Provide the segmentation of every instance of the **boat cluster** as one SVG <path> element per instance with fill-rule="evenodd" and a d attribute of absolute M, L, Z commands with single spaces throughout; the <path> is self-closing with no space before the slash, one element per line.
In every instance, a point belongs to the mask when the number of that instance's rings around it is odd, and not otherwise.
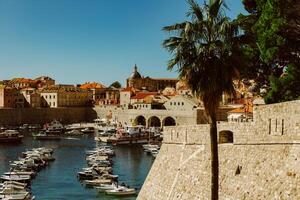
<path fill-rule="evenodd" d="M 100 192 L 105 192 L 106 194 L 113 195 L 121 196 L 128 195 L 132 195 L 136 194 L 136 190 L 128 187 L 124 184 L 118 185 L 118 175 L 114 175 L 112 167 L 113 163 L 112 158 L 115 154 L 114 150 L 109 146 L 101 146 L 91 150 L 86 151 L 86 155 L 87 167 L 82 169 L 82 171 L 78 172 L 78 176 L 79 180 L 87 186 L 96 188 Z"/>
<path fill-rule="evenodd" d="M 45 124 L 43 129 L 38 132 L 33 133 L 32 135 L 35 139 L 40 140 L 60 140 L 62 137 L 67 136 L 80 136 L 84 134 L 88 134 L 93 133 L 95 132 L 94 127 L 85 127 L 70 125 L 65 126 L 63 125 L 58 121 L 54 121 L 49 124 Z"/>
<path fill-rule="evenodd" d="M 123 127 L 123 126 L 115 122 L 110 122 L 110 123 L 98 125 L 96 126 L 97 131 L 96 132 L 95 140 L 98 141 L 106 143 L 110 143 L 114 145 L 131 144 L 142 144 L 152 142 L 157 142 L 162 141 L 162 133 L 160 128 L 154 127 L 146 128 L 145 126 L 141 125 L 129 126 L 127 125 Z"/>
<path fill-rule="evenodd" d="M 156 157 L 159 152 L 160 148 L 160 146 L 156 144 L 145 144 L 143 145 L 142 145 L 145 152 L 148 154 L 153 155 L 151 156 Z"/>
<path fill-rule="evenodd" d="M 0 134 L 0 143 L 4 143 L 13 142 L 17 143 L 21 142 L 24 136 L 23 135 L 18 132 L 20 131 L 14 130 L 7 130 L 1 129 Z"/>
<path fill-rule="evenodd" d="M 22 158 L 19 158 L 19 160 L 10 163 L 11 168 L 9 172 L 5 172 L 0 178 L 2 183 L 0 185 L 0 200 L 33 200 L 34 198 L 30 191 L 30 185 L 32 180 L 37 174 L 37 172 L 49 164 L 49 162 L 55 160 L 53 156 L 53 149 L 43 148 L 35 148 L 22 153 Z"/>

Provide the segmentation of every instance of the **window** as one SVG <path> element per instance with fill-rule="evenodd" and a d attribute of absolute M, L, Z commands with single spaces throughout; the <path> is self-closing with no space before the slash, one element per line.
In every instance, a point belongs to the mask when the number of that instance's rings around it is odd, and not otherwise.
<path fill-rule="evenodd" d="M 182 107 L 184 104 L 184 102 L 182 102 Z"/>
<path fill-rule="evenodd" d="M 55 95 L 53 95 L 53 99 L 55 99 Z"/>
<path fill-rule="evenodd" d="M 170 102 L 170 105 L 172 105 L 172 102 Z"/>
<path fill-rule="evenodd" d="M 53 106 L 55 106 L 55 102 L 53 102 Z"/>
<path fill-rule="evenodd" d="M 47 99 L 47 95 L 45 95 L 46 100 Z"/>

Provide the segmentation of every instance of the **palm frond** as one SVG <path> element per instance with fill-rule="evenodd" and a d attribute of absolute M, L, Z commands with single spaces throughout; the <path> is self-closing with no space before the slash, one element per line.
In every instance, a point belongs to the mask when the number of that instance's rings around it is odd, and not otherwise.
<path fill-rule="evenodd" d="M 203 19 L 203 10 L 195 0 L 187 0 L 187 2 L 190 6 L 190 8 L 188 12 L 186 14 L 187 17 L 191 17 L 193 21 L 202 21 Z"/>

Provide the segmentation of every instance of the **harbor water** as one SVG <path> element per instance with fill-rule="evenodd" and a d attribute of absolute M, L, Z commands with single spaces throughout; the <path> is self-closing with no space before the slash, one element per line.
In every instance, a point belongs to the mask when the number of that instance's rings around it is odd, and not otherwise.
<path fill-rule="evenodd" d="M 31 136 L 26 136 L 21 144 L 0 144 L 0 174 L 1 174 L 9 170 L 9 164 L 10 162 L 18 159 L 24 151 L 37 147 L 46 147 L 54 149 L 54 157 L 57 159 L 44 169 L 39 172 L 37 177 L 32 181 L 31 190 L 36 199 L 37 200 L 115 200 L 119 199 L 126 200 L 132 200 L 136 199 L 136 196 L 128 197 L 116 197 L 107 195 L 103 193 L 98 193 L 94 188 L 87 188 L 78 181 L 77 176 L 77 172 L 81 170 L 82 167 L 86 167 L 85 154 L 85 150 L 94 148 L 97 144 L 92 136 L 85 135 L 81 137 L 66 137 L 59 141 L 42 141 L 34 140 Z M 145 154 L 141 146 L 135 145 L 127 146 L 115 146 L 114 148 L 116 155 L 113 159 L 114 162 L 113 169 L 114 174 L 119 175 L 119 183 L 124 183 L 130 187 L 135 188 L 139 191 L 150 169 L 154 159 L 150 156 Z"/>

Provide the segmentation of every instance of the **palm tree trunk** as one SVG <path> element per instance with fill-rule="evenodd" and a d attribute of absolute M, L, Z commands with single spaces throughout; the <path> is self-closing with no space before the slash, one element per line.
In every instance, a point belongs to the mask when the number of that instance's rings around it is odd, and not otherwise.
<path fill-rule="evenodd" d="M 211 120 L 210 128 L 210 132 L 211 152 L 211 200 L 218 200 L 219 198 L 219 167 L 218 150 L 217 131 L 216 114 L 214 111 L 210 116 Z"/>

